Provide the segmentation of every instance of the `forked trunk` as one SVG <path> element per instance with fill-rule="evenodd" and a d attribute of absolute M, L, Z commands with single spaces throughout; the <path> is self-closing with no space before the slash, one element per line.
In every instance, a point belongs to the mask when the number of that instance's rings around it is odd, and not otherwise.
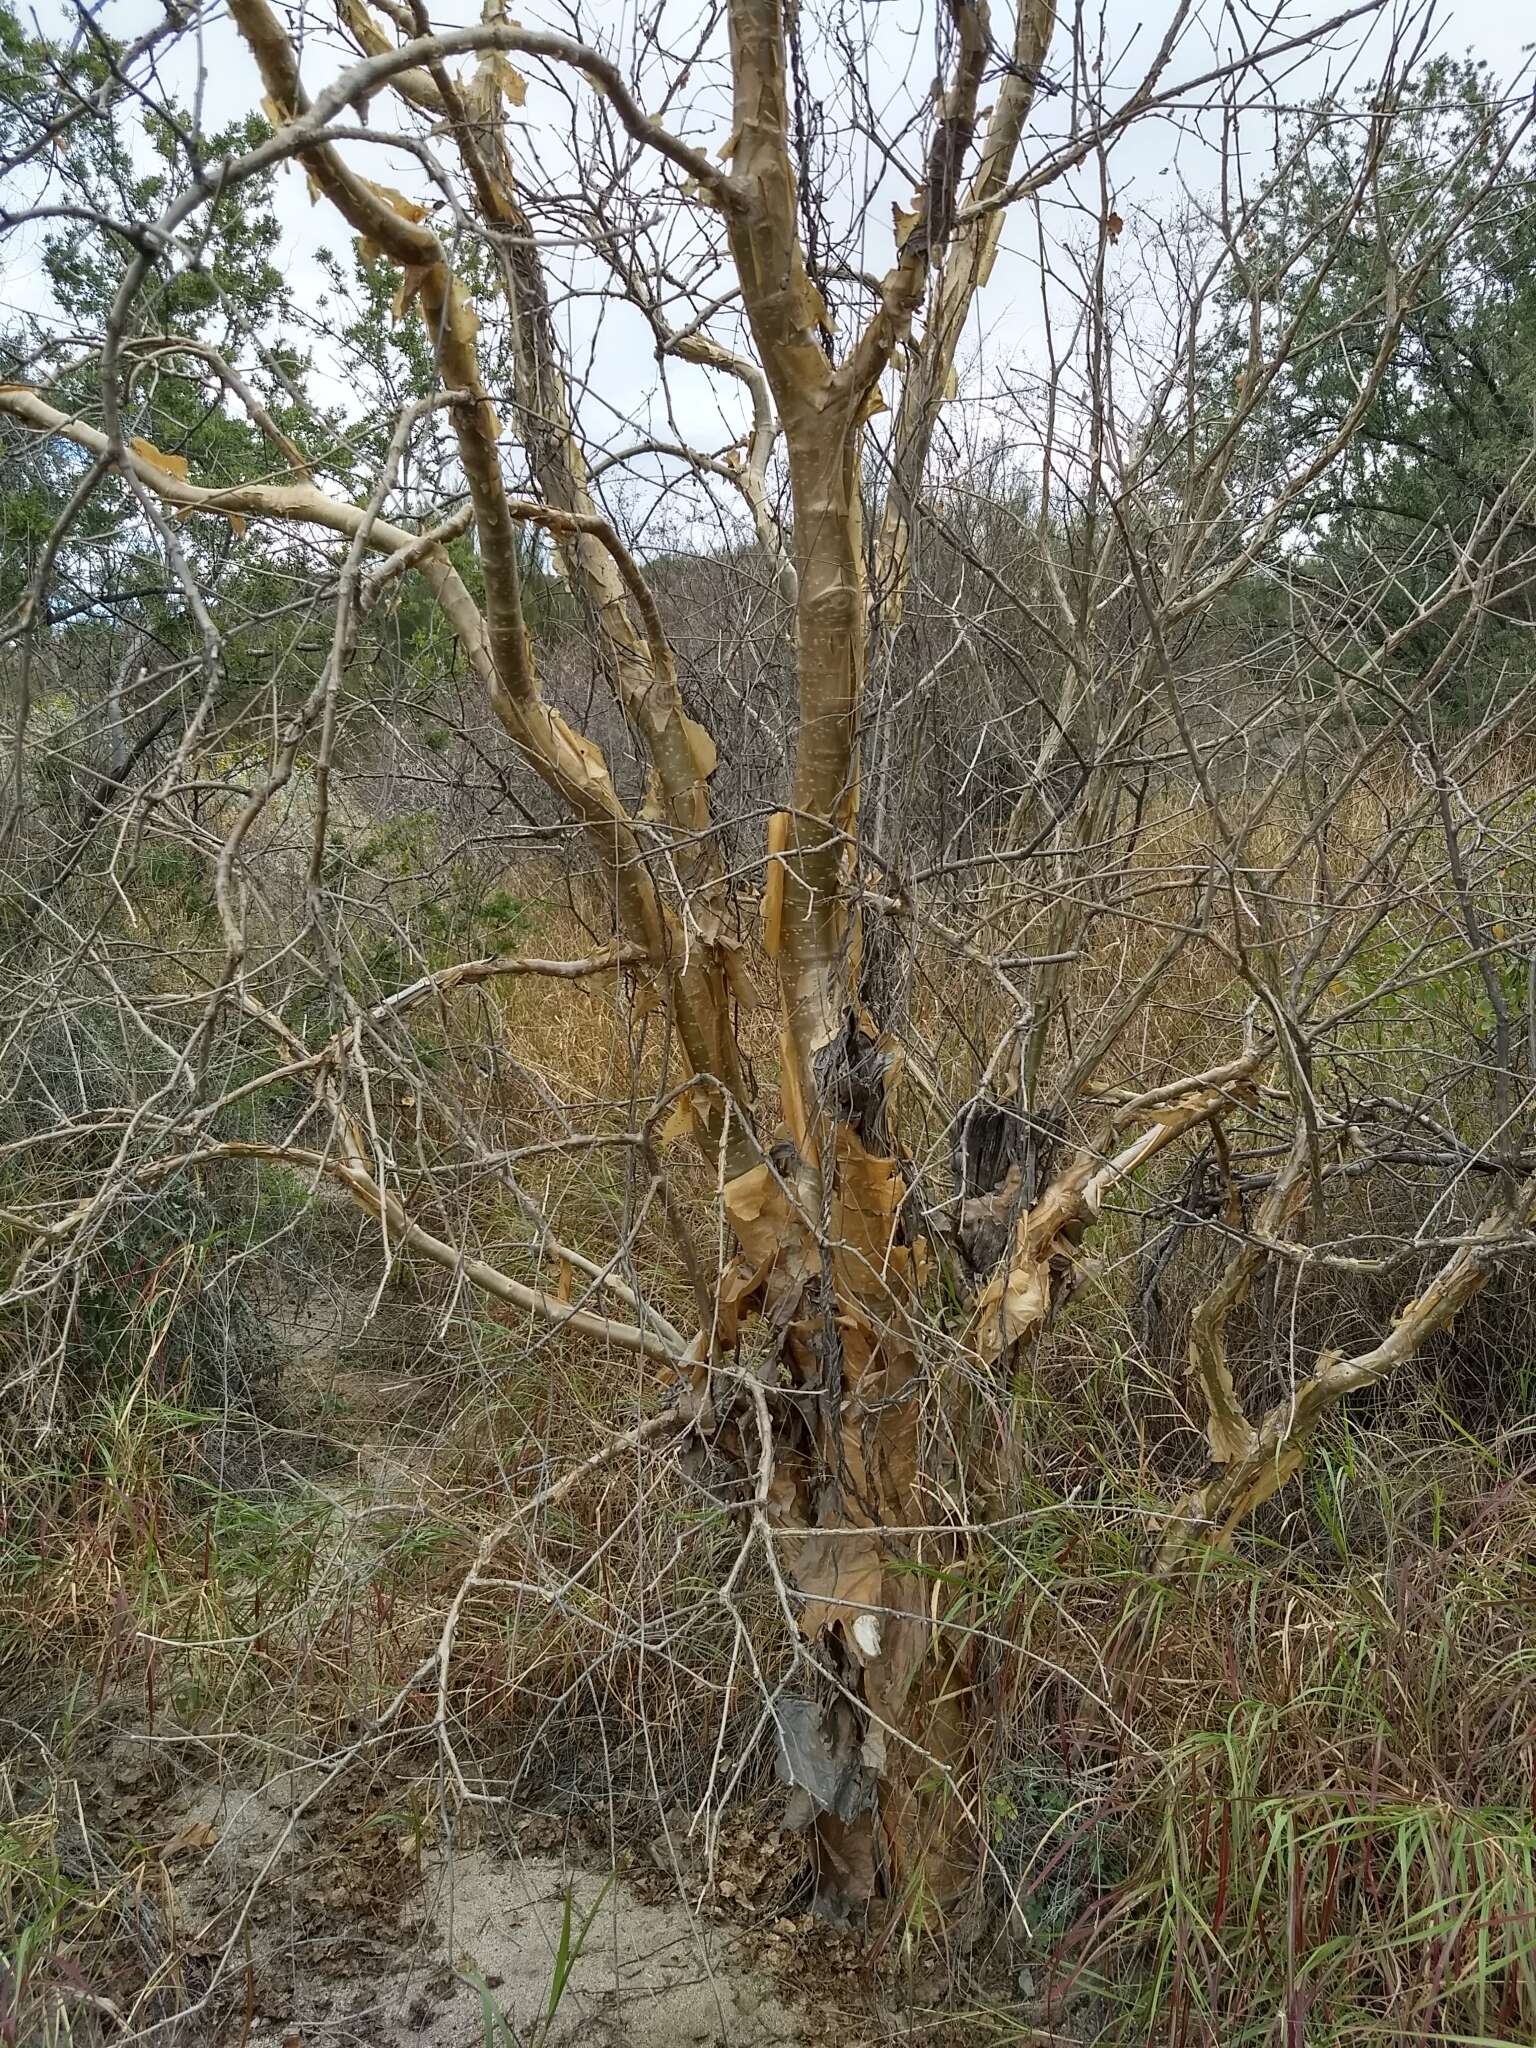
<path fill-rule="evenodd" d="M 959 1692 L 931 1657 L 933 1570 L 955 1560 L 941 1505 L 949 1493 L 937 1465 L 951 1437 L 936 1413 L 913 1310 L 925 1252 L 912 1223 L 909 1180 L 892 1148 L 887 1099 L 895 1063 L 857 1004 L 858 921 L 846 888 L 856 807 L 850 739 L 863 671 L 864 591 L 860 511 L 852 453 L 835 445 L 796 464 L 799 658 L 804 715 L 791 812 L 775 821 L 764 936 L 779 973 L 782 1129 L 769 1157 L 727 1183 L 724 1209 L 739 1248 L 720 1283 L 715 1349 L 735 1352 L 756 1386 L 735 1419 L 737 1455 L 756 1479 L 757 1503 L 820 1682 L 794 1690 L 778 1712 L 779 1768 L 792 1787 L 791 1816 L 815 1823 L 819 1908 L 834 1919 L 915 1885 L 951 1897 L 964 1874 L 953 1825 L 960 1809 L 947 1781 L 964 1754 Z"/>
<path fill-rule="evenodd" d="M 792 498 L 799 715 L 790 810 L 774 822 L 764 931 L 779 977 L 782 1135 L 770 1158 L 729 1183 L 724 1202 L 740 1250 L 721 1282 L 718 1341 L 734 1345 L 750 1310 L 765 1341 L 750 1374 L 759 1445 L 757 1504 L 798 1600 L 798 1630 L 818 1654 L 821 1684 L 779 1721 L 780 1765 L 803 1817 L 815 1820 L 820 1904 L 833 1914 L 918 1887 L 947 1901 L 958 1888 L 966 1689 L 935 1655 L 933 1568 L 954 1563 L 943 1464 L 955 1435 L 919 1342 L 913 1301 L 924 1253 L 911 1222 L 908 1178 L 893 1148 L 886 1107 L 895 1061 L 859 1002 L 860 931 L 853 871 L 861 697 L 865 682 L 868 605 L 860 482 L 862 427 L 952 233 L 990 42 L 985 7 L 953 0 L 954 70 L 941 94 L 923 180 L 868 325 L 836 364 L 826 308 L 801 248 L 789 133 L 784 16 L 776 0 L 733 0 L 730 12 L 735 117 L 730 241 L 749 321 L 783 424 Z"/>

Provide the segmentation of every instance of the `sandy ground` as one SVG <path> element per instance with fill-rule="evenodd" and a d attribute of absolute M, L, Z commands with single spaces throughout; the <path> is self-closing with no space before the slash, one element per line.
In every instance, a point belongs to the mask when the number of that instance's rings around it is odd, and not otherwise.
<path fill-rule="evenodd" d="M 679 1898 L 644 1896 L 626 1876 L 572 1868 L 560 1857 L 499 1845 L 447 1851 L 420 1848 L 404 1835 L 381 1846 L 399 1856 L 404 1881 L 396 1931 L 372 1900 L 322 1878 L 313 1859 L 317 1823 L 291 1820 L 286 1779 L 258 1791 L 205 1789 L 180 1807 L 176 1830 L 189 1847 L 172 1857 L 177 1932 L 189 1953 L 212 1961 L 228 1942 L 234 1913 L 263 1871 L 255 1908 L 237 1940 L 238 2029 L 248 2042 L 299 2048 L 322 2042 L 382 2048 L 523 2048 L 573 2048 L 589 2042 L 596 2048 L 793 2048 L 829 2040 L 825 2014 L 802 2013 L 737 1936 L 701 1918 Z M 840 2026 L 836 2038 L 849 2045 L 855 2036 Z"/>
<path fill-rule="evenodd" d="M 781 1914 L 799 1888 L 780 1881 L 799 1851 L 746 1818 L 710 1896 L 678 1815 L 658 1839 L 601 1849 L 560 1821 L 465 1809 L 471 1828 L 450 1844 L 445 1821 L 413 1834 L 408 1771 L 397 1779 L 387 1758 L 355 1766 L 319 1800 L 315 1771 L 293 1771 L 276 1733 L 237 1746 L 144 1718 L 142 1700 L 97 1697 L 71 1735 L 67 1762 L 51 1756 L 54 1714 L 41 1708 L 19 1752 L 34 1805 L 51 1800 L 65 1817 L 68 1875 L 112 1895 L 112 1963 L 90 1977 L 91 2006 L 66 1987 L 76 2046 L 96 2039 L 92 2012 L 113 2015 L 100 2038 L 147 2025 L 162 2048 L 578 2048 L 857 2048 L 891 2038 L 852 1940 Z M 337 1416 L 351 1451 L 291 1480 L 330 1504 L 337 1557 L 355 1547 L 358 1582 L 364 1584 L 380 1506 L 411 1506 L 430 1475 L 430 1444 L 417 1433 L 415 1377 L 351 1353 L 369 1337 L 371 1296 L 359 1288 L 334 1288 L 290 1303 L 292 1355 L 285 1376 L 296 1415 Z"/>

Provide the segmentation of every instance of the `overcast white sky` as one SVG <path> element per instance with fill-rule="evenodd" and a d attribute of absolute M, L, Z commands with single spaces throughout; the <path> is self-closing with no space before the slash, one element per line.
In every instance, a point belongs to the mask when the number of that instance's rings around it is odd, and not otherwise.
<path fill-rule="evenodd" d="M 594 344 L 591 301 L 576 300 L 568 311 L 568 342 L 577 361 L 595 348 L 593 385 L 602 402 L 584 413 L 585 432 L 601 444 L 632 429 L 665 432 L 649 338 L 641 323 L 611 322 Z M 1114 157 L 1115 205 L 1129 223 L 1121 254 L 1132 265 L 1140 214 L 1167 215 L 1182 185 L 1198 190 L 1214 177 L 1214 158 L 1203 158 L 1199 138 L 1150 122 L 1121 142 Z M 933 71 L 931 9 L 917 0 L 849 0 L 850 14 L 870 36 L 872 96 L 889 111 L 926 93 Z M 1025 368 L 1042 331 L 1032 223 L 1022 216 L 1012 227 L 987 297 L 985 331 L 988 372 L 1003 376 Z M 1439 7 L 1434 46 L 1486 59 L 1501 77 L 1527 76 L 1536 23 L 1529 0 L 1463 0 Z M 314 250 L 345 247 L 346 231 L 331 212 L 309 205 L 301 172 L 288 169 L 279 179 L 287 274 L 311 301 L 320 288 Z M 204 33 L 205 127 L 249 111 L 259 97 L 248 61 L 227 20 L 212 16 Z M 1174 0 L 1102 0 L 1103 44 L 1112 55 L 1111 76 L 1128 87 L 1139 75 L 1161 34 Z M 678 427 L 703 445 L 719 447 L 731 440 L 741 424 L 740 394 L 732 385 L 720 392 L 704 374 L 682 372 L 672 386 Z M 1233 53 L 1238 44 L 1228 0 L 1197 0 L 1167 80 L 1191 77 Z M 36 231 L 21 229 L 3 250 L 6 307 L 41 312 L 47 302 Z M 1347 30 L 1332 55 L 1273 73 L 1285 100 L 1307 100 L 1343 69 L 1361 31 Z M 305 80 L 313 91 L 345 64 L 344 46 L 322 25 L 335 17 L 321 7 L 306 20 Z M 622 62 L 635 14 L 622 0 L 589 0 L 582 10 L 591 36 L 595 24 Z M 160 15 L 152 0 L 105 0 L 94 11 L 105 29 L 128 42 Z M 1286 0 L 1281 33 L 1293 34 L 1342 10 L 1348 0 Z M 553 87 L 541 84 L 531 67 L 525 133 L 540 136 L 541 101 L 560 118 Z M 882 269 L 890 256 L 889 211 L 882 204 L 873 214 L 868 266 Z M 408 188 L 422 177 L 408 158 L 384 166 L 373 149 L 367 171 Z M 455 24 L 479 18 L 479 0 L 436 0 L 433 22 Z M 184 102 L 191 100 L 196 64 L 188 48 L 167 76 Z M 693 138 L 706 146 L 723 140 L 724 124 L 707 105 Z M 1373 75 L 1372 53 L 1385 40 L 1383 22 L 1349 74 L 1362 84 Z M 526 25 L 568 28 L 569 23 L 522 0 L 516 11 Z M 992 28 L 1001 43 L 1011 34 L 1011 8 L 994 0 Z M 691 3 L 677 6 L 672 41 L 679 48 L 695 12 Z M 51 28 L 66 16 L 57 0 L 43 0 L 34 18 Z M 1055 125 L 1063 102 L 1038 107 L 1041 123 Z M 1257 23 L 1243 10 L 1242 37 L 1257 40 Z M 1066 74 L 1063 54 L 1052 67 Z"/>

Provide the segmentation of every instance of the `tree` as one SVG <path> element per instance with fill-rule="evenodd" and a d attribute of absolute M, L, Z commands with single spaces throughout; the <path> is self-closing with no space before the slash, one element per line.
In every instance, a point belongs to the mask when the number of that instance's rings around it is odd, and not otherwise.
<path fill-rule="evenodd" d="M 1526 131 L 1461 151 L 1450 217 L 1402 245 L 1368 175 L 1257 261 L 1317 120 L 1259 190 L 1164 238 L 1143 292 L 1122 287 L 1112 148 L 1132 125 L 1202 95 L 1224 113 L 1232 168 L 1245 82 L 1352 21 L 1269 37 L 1235 61 L 1180 70 L 1183 6 L 1132 87 L 1098 86 L 1087 21 L 1023 0 L 1008 37 L 975 0 L 940 9 L 934 95 L 877 141 L 868 185 L 815 174 L 803 22 L 771 0 L 730 0 L 727 47 L 675 53 L 652 21 L 626 67 L 594 42 L 514 24 L 495 6 L 467 29 L 346 0 L 341 19 L 359 55 L 316 93 L 268 0 L 231 0 L 268 129 L 203 141 L 168 120 L 176 176 L 123 221 L 95 200 L 74 203 L 121 251 L 92 352 L 89 408 L 75 383 L 11 382 L 0 395 L 12 428 L 88 459 L 40 554 L 16 627 L 27 650 L 63 543 L 98 497 L 151 536 L 196 633 L 198 690 L 175 752 L 123 800 L 206 862 L 219 924 L 217 971 L 181 1003 L 166 1079 L 76 1195 L 11 1211 L 26 1288 L 68 1302 L 62 1267 L 134 1192 L 245 1157 L 281 1162 L 340 1185 L 406 1253 L 563 1332 L 660 1367 L 667 1401 L 609 1456 L 689 1435 L 708 1445 L 744 1535 L 726 1597 L 753 1564 L 783 1607 L 793 1676 L 765 1689 L 782 1771 L 813 1826 L 825 1909 L 957 1897 L 969 1872 L 988 1613 L 964 1569 L 969 1535 L 1006 1500 L 1018 1418 L 1010 1391 L 1082 1280 L 1089 1237 L 1133 1191 L 1204 1227 L 1224 1257 L 1189 1326 L 1190 1391 L 1210 1465 L 1167 1519 L 1164 1568 L 1234 1531 L 1294 1473 L 1320 1420 L 1444 1329 L 1536 1219 L 1523 995 L 1509 977 L 1529 916 L 1494 916 L 1504 784 L 1487 785 L 1494 732 L 1435 743 L 1434 706 L 1483 612 L 1526 584 L 1517 464 L 1405 607 L 1366 611 L 1301 586 L 1251 637 L 1263 660 L 1234 682 L 1223 607 L 1260 577 L 1290 578 L 1289 534 L 1317 483 L 1350 463 L 1423 295 Z M 608 913 L 591 956 L 548 961 L 505 949 L 359 982 L 358 900 L 333 883 L 343 737 L 370 713 L 367 633 L 409 576 L 428 591 L 541 811 L 578 832 Z M 355 237 L 376 308 L 387 276 L 412 353 L 386 435 L 349 435 L 355 466 L 310 461 L 295 412 L 266 478 L 199 466 L 137 425 L 187 413 L 186 382 L 145 415 L 132 378 L 139 309 L 199 261 L 205 219 L 292 161 Z M 450 1087 L 436 1093 L 434 1130 L 383 1113 L 369 1075 L 403 1066 L 399 1033 L 455 991 L 515 974 L 615 978 L 636 1048 L 623 1128 L 549 1142 L 617 1145 L 644 1167 L 696 1325 L 686 1336 L 629 1264 L 637 1223 L 606 1258 L 562 1240 Z M 988 513 L 1020 542 L 1005 555 L 966 517 L 933 452 L 967 328 L 1011 215 L 1056 188 L 1083 201 L 1089 232 L 1051 257 L 1043 379 L 999 400 L 1037 452 Z M 1260 1272 L 1345 1269 L 1378 1256 L 1347 1221 L 1327 1235 L 1327 1190 L 1393 1163 L 1409 1132 L 1427 1214 L 1455 1214 L 1379 1254 L 1404 1272 L 1405 1303 L 1390 1333 L 1353 1355 L 1296 1361 L 1295 1385 L 1251 1420 L 1227 1355 L 1230 1319 Z M 254 773 L 205 756 L 230 657 L 191 548 L 229 532 L 277 562 L 305 534 L 331 621 L 299 689 L 274 683 Z M 749 540 L 709 572 L 753 600 L 747 658 L 790 678 L 782 749 L 751 684 L 721 662 L 687 693 L 675 646 L 688 623 L 597 476 L 623 459 L 638 477 L 634 535 L 675 490 L 739 497 Z M 616 305 L 664 367 L 691 365 L 741 423 L 724 452 L 653 433 L 616 452 L 581 430 L 592 392 L 560 338 L 558 307 L 588 296 Z M 1296 459 L 1256 473 L 1242 465 L 1282 383 L 1335 332 L 1318 298 L 1365 237 L 1392 268 L 1369 371 Z M 1338 818 L 1383 745 L 1296 709 L 1303 657 L 1385 693 L 1428 768 L 1375 848 L 1349 845 Z M 481 1257 L 469 1219 L 433 1212 L 437 1172 L 501 1176 L 549 1258 L 590 1281 L 580 1300 Z M 880 725 L 949 705 L 966 831 L 896 852 L 917 759 L 880 753 Z M 1361 1085 L 1375 1056 L 1355 1025 L 1430 983 L 1450 989 L 1442 1060 L 1409 1101 Z M 530 532 L 545 536 L 621 720 L 606 751 L 559 673 L 571 636 L 531 629 Z M 964 1084 L 923 1041 L 909 988 L 935 962 L 975 981 Z M 1251 312 L 1244 355 L 1217 399 L 1199 380 L 1215 306 L 1235 279 Z M 1177 1064 L 1164 1010 L 1195 968 L 1216 979 L 1198 1063 Z M 233 1127 L 238 1103 L 303 1081 L 314 1093 L 281 1136 Z M 688 1142 L 712 1191 L 717 1256 L 659 1156 Z M 862 137 L 878 54 L 844 38 L 832 79 Z M 1158 1177 L 1189 1139 L 1206 1146 L 1223 1194 L 1203 1208 Z M 1409 91 L 1395 49 L 1372 113 L 1378 164 Z M 261 401 L 230 371 L 220 403 L 252 462 Z M 419 197 L 366 175 L 369 147 L 402 150 L 420 170 Z M 860 815 L 861 754 L 874 745 L 887 815 L 874 845 Z M 752 749 L 768 815 L 712 801 Z M 430 1670 L 446 1703 L 457 1618 L 495 1553 L 491 1544 L 450 1615 Z M 898 176 L 911 167 L 883 272 L 864 268 Z M 1052 89 L 1072 79 L 1072 120 L 1025 151 Z M 440 422 L 452 445 L 405 495 L 403 465 Z M 1201 820 L 1186 854 L 1162 866 L 1155 849 L 1193 802 Z M 1440 649 L 1407 683 L 1393 663 L 1431 627 Z M 269 1047 L 257 1074 L 214 1065 L 219 1046 Z M 757 883 L 762 959 L 752 962 L 743 867 Z M 38 799 L 17 773 L 13 847 Z M 273 820 L 298 816 L 301 846 L 283 856 Z M 737 703 L 738 760 L 720 744 Z"/>
<path fill-rule="evenodd" d="M 1369 95 L 1328 101 L 1318 148 L 1308 149 L 1279 209 L 1230 278 L 1227 327 L 1213 353 L 1216 377 L 1233 376 L 1245 350 L 1252 292 L 1260 296 L 1265 322 L 1297 324 L 1296 343 L 1247 459 L 1280 475 L 1307 459 L 1355 411 L 1363 384 L 1371 392 L 1344 449 L 1293 505 L 1290 529 L 1318 572 L 1340 588 L 1377 583 L 1394 624 L 1410 615 L 1524 470 L 1536 381 L 1536 312 L 1531 297 L 1536 170 L 1524 110 L 1479 63 L 1436 57 L 1406 84 L 1394 121 L 1383 131 Z M 1458 692 L 1468 713 L 1478 710 L 1508 661 L 1520 662 L 1524 584 L 1517 569 L 1511 575 L 1509 619 L 1498 600 L 1485 607 L 1475 660 L 1467 661 Z M 1446 627 L 1406 641 L 1403 660 L 1425 659 Z M 1337 235 L 1360 196 L 1368 199 L 1369 216 Z M 1401 280 L 1421 271 L 1409 304 L 1398 307 Z M 1312 253 L 1298 264 L 1291 253 L 1298 244 Z"/>

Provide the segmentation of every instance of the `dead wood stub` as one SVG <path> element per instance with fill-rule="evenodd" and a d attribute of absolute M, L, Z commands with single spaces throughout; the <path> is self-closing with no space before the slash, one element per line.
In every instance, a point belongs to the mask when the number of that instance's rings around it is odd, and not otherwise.
<path fill-rule="evenodd" d="M 954 1121 L 951 1138 L 951 1172 L 958 1206 L 956 1233 L 960 1249 L 973 1276 L 990 1275 L 1001 1259 L 1020 1209 L 1030 1206 L 1050 1175 L 1060 1138 L 1058 1130 L 1017 1103 L 984 1093 L 973 1098 Z"/>
<path fill-rule="evenodd" d="M 886 1096 L 894 1065 L 892 1053 L 867 1031 L 851 1008 L 846 1014 L 841 1030 L 814 1054 L 813 1069 L 821 1109 L 830 1120 L 853 1131 L 865 1147 L 883 1149 L 886 1144 Z"/>

